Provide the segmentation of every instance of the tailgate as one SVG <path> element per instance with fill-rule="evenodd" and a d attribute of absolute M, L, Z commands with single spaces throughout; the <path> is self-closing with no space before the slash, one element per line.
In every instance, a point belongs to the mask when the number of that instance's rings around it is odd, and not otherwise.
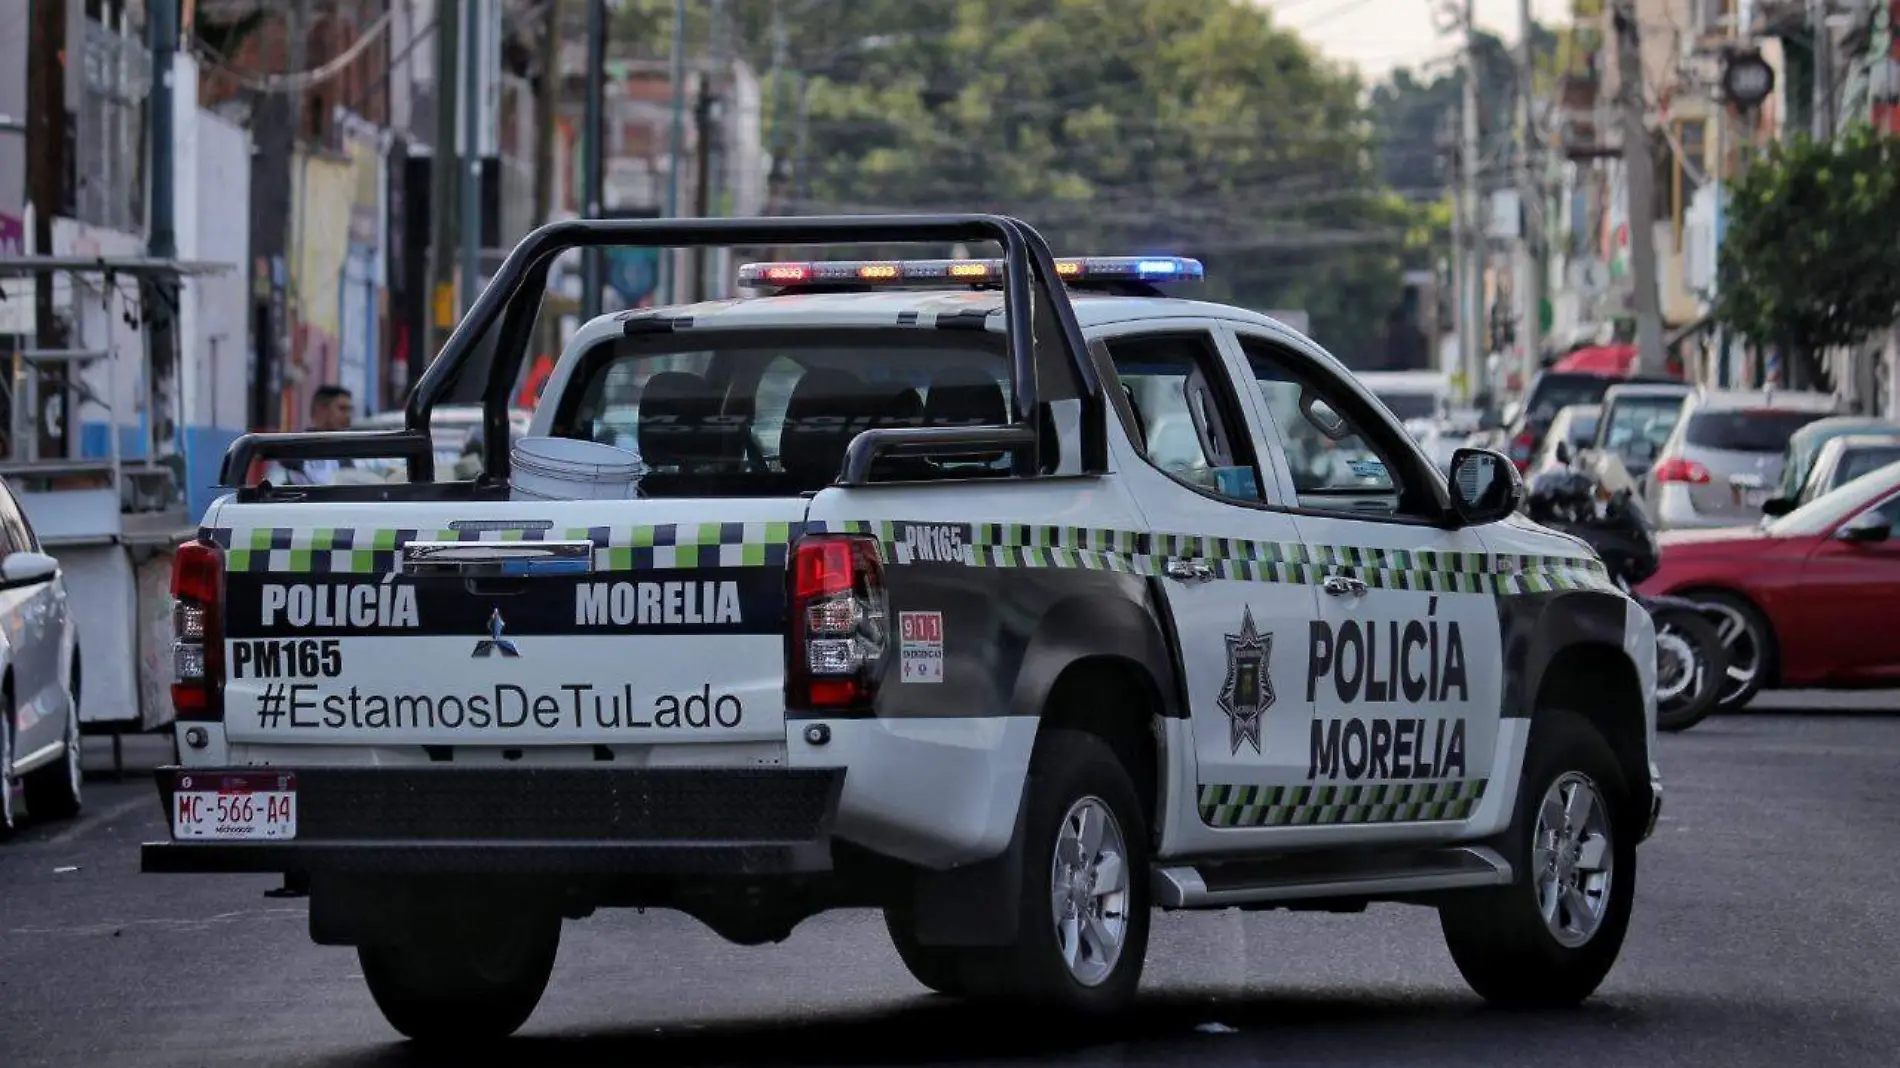
<path fill-rule="evenodd" d="M 701 741 L 783 741 L 785 559 L 805 513 L 803 498 L 388 504 L 227 504 L 210 518 L 210 536 L 226 548 L 223 628 L 225 737 L 238 744 L 674 744 Z"/>

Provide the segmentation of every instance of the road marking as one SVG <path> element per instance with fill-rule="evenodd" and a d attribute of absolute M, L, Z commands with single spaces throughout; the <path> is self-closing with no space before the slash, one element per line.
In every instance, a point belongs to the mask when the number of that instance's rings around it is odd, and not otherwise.
<path fill-rule="evenodd" d="M 45 845 L 59 846 L 67 844 L 93 828 L 123 816 L 141 806 L 151 804 L 152 798 L 145 796 L 136 796 L 125 799 L 109 808 L 92 815 L 82 813 L 80 821 L 43 841 Z"/>

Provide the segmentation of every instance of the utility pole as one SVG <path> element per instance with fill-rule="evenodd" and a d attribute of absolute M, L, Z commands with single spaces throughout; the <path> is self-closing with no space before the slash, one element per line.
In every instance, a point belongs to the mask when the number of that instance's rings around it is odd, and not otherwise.
<path fill-rule="evenodd" d="M 432 283 L 429 352 L 437 352 L 455 323 L 455 262 L 458 149 L 456 144 L 460 122 L 457 91 L 462 30 L 459 16 L 460 0 L 435 0 L 435 65 L 436 121 L 432 143 L 430 213 L 432 224 L 430 255 Z"/>
<path fill-rule="evenodd" d="M 1479 170 L 1482 162 L 1479 123 L 1479 84 L 1480 70 L 1475 15 L 1475 0 L 1463 0 L 1462 25 L 1465 37 L 1459 154 L 1459 196 L 1464 222 L 1464 242 L 1458 253 L 1464 264 L 1459 298 L 1459 349 L 1467 402 L 1486 390 L 1479 388 L 1483 377 L 1485 354 L 1480 351 L 1484 334 L 1483 284 L 1480 255 L 1485 237 L 1479 194 Z"/>
<path fill-rule="evenodd" d="M 713 100 L 710 74 L 700 74 L 694 110 L 695 134 L 695 178 L 694 217 L 706 217 L 710 210 L 711 147 L 713 138 L 711 127 Z M 697 301 L 707 298 L 707 281 L 706 274 L 707 252 L 705 246 L 697 246 L 690 250 L 692 265 L 690 299 Z"/>
<path fill-rule="evenodd" d="M 1832 140 L 1834 127 L 1833 58 L 1832 33 L 1828 25 L 1829 6 L 1826 0 L 1806 0 L 1806 14 L 1811 34 L 1813 63 L 1811 133 L 1814 141 Z"/>
<path fill-rule="evenodd" d="M 175 197 L 173 57 L 178 49 L 179 27 L 178 0 L 148 0 L 147 11 L 151 78 L 147 101 L 149 158 L 148 183 L 149 200 L 148 255 L 157 260 L 176 260 Z M 179 368 L 178 308 L 180 288 L 176 277 L 147 276 L 141 296 L 142 314 L 153 386 L 151 396 L 177 396 Z M 152 425 L 146 446 L 148 456 L 156 456 L 158 412 L 147 413 Z M 181 422 L 189 421 L 189 412 L 179 412 Z M 62 432 L 70 419 L 62 419 Z"/>
<path fill-rule="evenodd" d="M 1633 0 L 1616 0 L 1612 19 L 1618 40 L 1619 94 L 1623 120 L 1623 156 L 1627 189 L 1633 307 L 1636 319 L 1637 373 L 1662 376 L 1665 364 L 1654 230 L 1655 215 L 1654 165 L 1646 120 L 1646 98 L 1641 49 L 1641 33 Z"/>
<path fill-rule="evenodd" d="M 685 73 L 685 0 L 675 0 L 671 47 L 671 121 L 666 215 L 670 218 L 679 217 L 679 173 L 683 161 Z M 677 249 L 661 249 L 662 304 L 677 303 L 679 292 L 677 262 Z"/>
<path fill-rule="evenodd" d="M 1518 293 L 1519 314 L 1517 336 L 1521 359 L 1521 380 L 1526 391 L 1539 366 L 1541 350 L 1541 289 L 1539 270 L 1544 234 L 1541 171 L 1535 121 L 1535 77 L 1534 24 L 1530 0 L 1518 0 L 1520 32 L 1518 71 L 1518 116 L 1520 161 L 1517 170 L 1521 225 L 1515 286 Z"/>
<path fill-rule="evenodd" d="M 53 253 L 53 218 L 64 210 L 68 115 L 65 106 L 65 64 L 68 4 L 63 0 L 35 0 L 29 12 L 28 95 L 26 123 L 26 193 L 33 210 L 33 245 L 36 255 L 47 256 Z M 66 331 L 55 315 L 54 274 L 49 272 L 34 276 L 35 346 L 44 349 L 66 348 Z M 48 455 L 42 414 L 13 411 L 10 426 L 24 429 L 30 424 L 39 426 L 37 449 L 29 450 L 22 441 L 8 440 L 9 459 L 19 460 Z M 9 392 L 11 406 L 24 405 L 26 376 L 35 373 L 18 355 L 14 356 Z M 44 389 L 55 389 L 63 395 L 64 377 L 60 364 L 46 364 L 41 372 Z M 50 454 L 63 459 L 63 451 Z"/>
<path fill-rule="evenodd" d="M 725 214 L 726 199 L 731 191 L 727 180 L 724 135 L 725 94 L 730 72 L 731 24 L 728 0 L 712 0 L 710 47 L 710 84 L 702 82 L 705 92 L 705 109 L 698 128 L 699 136 L 706 142 L 701 154 L 704 177 L 699 180 L 709 190 L 698 212 L 700 217 Z M 699 299 L 716 299 L 722 292 L 720 276 L 730 255 L 726 249 L 702 250 L 701 260 L 711 267 L 711 275 L 703 266 L 698 273 Z"/>
<path fill-rule="evenodd" d="M 482 167 L 481 138 L 483 53 L 487 39 L 482 25 L 484 17 L 482 0 L 464 0 L 463 29 L 462 83 L 464 98 L 461 110 L 464 116 L 460 173 L 459 203 L 461 222 L 461 294 L 460 307 L 464 314 L 473 307 L 481 288 L 481 254 L 483 247 L 481 189 Z"/>
<path fill-rule="evenodd" d="M 587 62 L 583 135 L 584 153 L 583 186 L 584 214 L 589 218 L 600 218 L 603 213 L 605 157 L 604 85 L 606 45 L 605 0 L 584 0 L 587 4 Z M 583 293 L 581 319 L 584 323 L 601 314 L 603 282 L 602 249 L 591 247 L 583 251 Z"/>
<path fill-rule="evenodd" d="M 554 134 L 565 84 L 561 67 L 562 0 L 545 0 L 542 33 L 539 43 L 538 63 L 541 75 L 540 91 L 536 101 L 534 195 L 534 223 L 540 225 L 550 221 L 554 200 Z"/>
<path fill-rule="evenodd" d="M 1468 366 L 1463 357 L 1465 312 L 1465 277 L 1468 266 L 1465 249 L 1469 240 L 1468 232 L 1470 223 L 1465 214 L 1466 200 L 1463 194 L 1463 168 L 1456 125 L 1459 117 L 1447 112 L 1441 116 L 1438 143 L 1453 182 L 1451 237 L 1451 253 L 1448 259 L 1451 324 L 1460 348 L 1459 375 L 1464 375 Z M 1469 403 L 1475 391 L 1472 383 L 1467 377 L 1459 391 L 1461 403 Z M 1433 367 L 1442 366 L 1442 338 L 1434 337 Z"/>

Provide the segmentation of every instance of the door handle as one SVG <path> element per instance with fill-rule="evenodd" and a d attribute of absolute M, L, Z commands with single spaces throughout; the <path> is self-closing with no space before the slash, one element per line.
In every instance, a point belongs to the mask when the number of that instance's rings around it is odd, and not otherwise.
<path fill-rule="evenodd" d="M 1326 576 L 1321 583 L 1326 594 L 1337 596 L 1359 596 L 1367 591 L 1366 583 L 1362 580 L 1349 576 L 1336 574 Z"/>
<path fill-rule="evenodd" d="M 1215 577 L 1213 570 L 1206 564 L 1197 560 L 1170 560 L 1164 568 L 1167 577 L 1186 583 L 1200 583 L 1210 581 Z"/>
<path fill-rule="evenodd" d="M 535 576 L 589 574 L 593 572 L 595 547 L 592 541 L 542 541 L 538 542 L 408 542 L 399 554 L 396 570 L 401 574 L 421 577 L 446 576 L 469 578 L 523 578 Z"/>

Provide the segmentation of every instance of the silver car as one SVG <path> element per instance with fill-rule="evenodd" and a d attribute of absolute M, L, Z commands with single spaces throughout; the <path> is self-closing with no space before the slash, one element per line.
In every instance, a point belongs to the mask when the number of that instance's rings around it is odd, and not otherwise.
<path fill-rule="evenodd" d="M 1684 403 L 1683 415 L 1657 455 L 1645 479 L 1645 502 L 1663 529 L 1722 527 L 1753 524 L 1759 520 L 1763 503 L 1775 490 L 1790 437 L 1801 427 L 1839 411 L 1839 402 L 1833 395 L 1766 390 L 1713 392 L 1691 396 Z"/>
<path fill-rule="evenodd" d="M 58 560 L 46 554 L 10 487 L 0 482 L 0 671 L 7 683 L 0 691 L 0 839 L 8 838 L 27 816 L 40 820 L 69 818 L 79 813 L 82 796 L 79 711 L 80 655 L 76 625 L 68 610 L 68 596 Z"/>
<path fill-rule="evenodd" d="M 1892 434 L 1858 434 L 1832 438 L 1823 446 L 1803 487 L 1796 506 L 1803 505 L 1863 475 L 1900 460 L 1900 427 Z M 1784 514 L 1793 508 L 1774 509 L 1774 499 L 1763 510 L 1768 515 Z"/>

